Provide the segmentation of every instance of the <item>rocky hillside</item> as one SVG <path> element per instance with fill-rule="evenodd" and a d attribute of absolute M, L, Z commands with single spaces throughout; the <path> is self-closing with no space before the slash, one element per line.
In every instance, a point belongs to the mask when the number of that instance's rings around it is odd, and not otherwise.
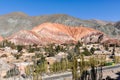
<path fill-rule="evenodd" d="M 41 43 L 41 39 L 40 36 L 39 36 L 35 33 L 31 31 L 23 30 L 22 30 L 18 32 L 7 38 L 7 39 L 13 43 L 18 44 L 26 45 L 31 44 L 37 44 Z"/>
<path fill-rule="evenodd" d="M 120 21 L 119 21 L 115 23 L 114 26 L 118 29 L 120 29 Z"/>
<path fill-rule="evenodd" d="M 91 42 L 94 43 L 99 41 L 103 41 L 102 40 L 107 38 L 105 34 L 99 31 L 94 29 L 81 26 L 77 27 L 73 27 L 62 25 L 64 24 L 52 23 L 44 23 L 36 27 L 34 27 L 31 31 L 27 31 L 23 30 L 14 34 L 11 36 L 7 38 L 10 41 L 16 44 L 30 45 L 31 44 L 37 44 L 42 45 L 40 44 L 56 43 L 60 44 L 67 43 L 74 43 L 78 41 L 79 40 L 84 41 L 82 42 L 87 43 Z"/>
<path fill-rule="evenodd" d="M 51 15 L 35 16 L 29 16 L 23 13 L 19 12 L 15 12 L 13 13 L 8 14 L 4 15 L 1 15 L 0 18 L 0 35 L 5 36 L 3 37 L 10 36 L 12 34 L 17 32 L 21 30 L 30 30 L 35 26 L 37 26 L 41 24 L 46 22 L 57 23 L 63 24 L 69 26 L 78 26 L 82 25 L 84 26 L 93 28 L 101 31 L 106 33 L 107 34 L 112 37 L 116 37 L 117 35 L 117 39 L 119 35 L 120 37 L 120 30 L 119 25 L 117 25 L 118 23 L 109 22 L 105 21 L 97 20 L 83 20 L 69 16 L 70 15 L 59 14 Z"/>

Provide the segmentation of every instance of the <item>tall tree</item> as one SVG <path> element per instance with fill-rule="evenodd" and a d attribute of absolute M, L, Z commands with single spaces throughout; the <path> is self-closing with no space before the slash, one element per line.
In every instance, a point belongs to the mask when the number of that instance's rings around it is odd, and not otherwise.
<path fill-rule="evenodd" d="M 77 80 L 78 79 L 77 68 L 78 66 L 77 59 L 74 55 L 73 57 L 73 61 L 72 72 L 73 80 Z"/>

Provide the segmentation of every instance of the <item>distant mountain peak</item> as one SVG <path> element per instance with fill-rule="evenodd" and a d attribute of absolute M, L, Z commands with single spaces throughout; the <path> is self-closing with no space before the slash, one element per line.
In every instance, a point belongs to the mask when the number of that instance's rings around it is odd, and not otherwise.
<path fill-rule="evenodd" d="M 28 16 L 28 15 L 22 12 L 13 12 L 11 13 L 3 15 L 5 16 Z"/>

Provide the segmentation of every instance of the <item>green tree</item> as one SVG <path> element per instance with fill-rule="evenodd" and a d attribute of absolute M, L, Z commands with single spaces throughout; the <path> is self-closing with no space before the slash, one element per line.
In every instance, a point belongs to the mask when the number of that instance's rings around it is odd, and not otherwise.
<path fill-rule="evenodd" d="M 67 63 L 68 63 L 66 59 L 65 58 L 61 60 L 62 71 L 66 71 L 67 69 Z"/>
<path fill-rule="evenodd" d="M 21 52 L 23 48 L 23 46 L 21 45 L 17 45 L 17 48 L 18 52 Z"/>
<path fill-rule="evenodd" d="M 38 66 L 36 61 L 35 60 L 33 65 L 31 65 L 27 66 L 25 70 L 27 76 L 32 76 L 33 78 L 33 80 L 41 80 L 42 78 L 41 77 L 42 73 L 46 73 L 47 71 L 47 62 L 45 61 L 41 63 L 40 63 Z"/>
<path fill-rule="evenodd" d="M 95 50 L 96 49 L 92 47 L 90 50 L 91 53 L 94 54 Z"/>
<path fill-rule="evenodd" d="M 90 56 L 91 54 L 90 50 L 89 52 L 88 49 L 86 47 L 82 49 L 85 51 L 81 53 L 84 54 L 86 56 Z"/>
<path fill-rule="evenodd" d="M 73 57 L 73 61 L 72 72 L 72 76 L 73 80 L 77 80 L 78 79 L 77 68 L 78 66 L 77 59 L 74 55 Z"/>
<path fill-rule="evenodd" d="M 82 45 L 79 40 L 75 46 L 74 51 L 78 56 L 80 53 L 80 49 L 78 48 L 82 46 Z"/>

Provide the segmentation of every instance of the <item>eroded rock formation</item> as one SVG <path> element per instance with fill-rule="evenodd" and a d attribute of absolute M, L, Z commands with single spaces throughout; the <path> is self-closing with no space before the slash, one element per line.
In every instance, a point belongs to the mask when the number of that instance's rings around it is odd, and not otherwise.
<path fill-rule="evenodd" d="M 105 34 L 99 31 L 94 29 L 81 26 L 77 27 L 73 27 L 67 26 L 61 24 L 53 23 L 44 23 L 40 25 L 36 27 L 35 27 L 30 31 L 23 30 L 15 34 L 14 34 L 8 38 L 8 40 L 16 44 L 24 44 L 22 45 L 36 44 L 40 45 L 41 44 L 56 43 L 60 44 L 67 43 L 74 43 L 78 41 L 79 40 L 83 41 L 85 43 L 89 43 L 89 42 L 93 43 L 103 40 L 103 36 L 105 39 Z"/>

